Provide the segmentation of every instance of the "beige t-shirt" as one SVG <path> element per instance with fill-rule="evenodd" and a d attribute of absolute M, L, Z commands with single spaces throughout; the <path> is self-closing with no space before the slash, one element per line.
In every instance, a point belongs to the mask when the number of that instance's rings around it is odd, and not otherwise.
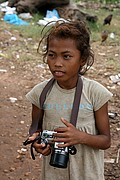
<path fill-rule="evenodd" d="M 104 180 L 104 151 L 102 150 L 92 148 L 85 145 L 77 144 L 79 145 L 75 145 L 77 152 L 75 155 L 70 155 L 68 165 L 67 169 L 55 168 L 49 165 L 50 157 L 51 155 L 43 157 L 42 172 L 41 176 L 42 176 L 40 180 L 50 180 L 48 179 L 57 180 Z M 86 78 L 82 77 L 83 83 L 83 89 L 80 102 L 79 109 L 78 117 L 76 127 L 80 130 L 94 135 L 98 134 L 95 124 L 94 112 L 101 108 L 113 95 L 103 86 L 97 82 Z M 60 120 L 61 116 L 70 122 L 71 111 L 74 98 L 75 88 L 68 90 L 62 89 L 55 81 L 55 83 L 47 97 L 44 104 L 44 110 L 43 129 L 52 130 L 56 127 L 64 126 Z M 39 100 L 40 94 L 42 90 L 48 81 L 39 84 L 34 87 L 26 96 L 29 101 L 33 104 L 40 108 Z"/>

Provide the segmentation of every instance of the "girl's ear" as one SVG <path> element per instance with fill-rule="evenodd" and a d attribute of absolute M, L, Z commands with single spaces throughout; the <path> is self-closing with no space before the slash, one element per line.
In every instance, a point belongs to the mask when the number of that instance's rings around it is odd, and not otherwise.
<path fill-rule="evenodd" d="M 80 65 L 79 72 L 81 72 L 83 68 L 83 67 L 86 63 L 87 62 L 83 59 L 80 59 Z"/>
<path fill-rule="evenodd" d="M 83 67 L 86 63 L 87 62 L 83 59 L 81 59 L 81 67 Z"/>

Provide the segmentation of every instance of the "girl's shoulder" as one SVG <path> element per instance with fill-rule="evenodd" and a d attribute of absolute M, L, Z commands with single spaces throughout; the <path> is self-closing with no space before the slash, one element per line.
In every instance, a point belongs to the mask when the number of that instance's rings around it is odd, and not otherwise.
<path fill-rule="evenodd" d="M 91 102 L 94 108 L 94 110 L 98 110 L 101 107 L 107 102 L 110 100 L 113 95 L 112 94 L 107 88 L 100 83 L 94 80 L 92 80 L 84 77 L 82 78 L 83 80 L 83 88 L 84 96 L 88 98 Z"/>
<path fill-rule="evenodd" d="M 91 79 L 87 77 L 82 76 L 82 78 L 83 82 L 90 85 L 91 84 L 92 85 L 96 84 L 100 84 L 98 81 Z"/>
<path fill-rule="evenodd" d="M 82 77 L 83 81 L 84 88 L 85 86 L 87 90 L 88 87 L 89 91 L 91 89 L 92 90 L 96 90 L 100 91 L 103 90 L 107 90 L 108 91 L 106 87 L 99 82 L 95 80 L 90 79 L 85 77 Z"/>
<path fill-rule="evenodd" d="M 49 79 L 47 80 L 46 80 L 42 82 L 41 82 L 36 85 L 26 94 L 26 98 L 33 104 L 37 106 L 39 109 L 40 107 L 40 102 L 39 101 L 40 95 L 47 83 L 48 83 Z"/>
<path fill-rule="evenodd" d="M 43 89 L 49 81 L 51 79 L 47 79 L 49 80 L 46 80 L 37 84 L 32 88 L 34 89 Z"/>

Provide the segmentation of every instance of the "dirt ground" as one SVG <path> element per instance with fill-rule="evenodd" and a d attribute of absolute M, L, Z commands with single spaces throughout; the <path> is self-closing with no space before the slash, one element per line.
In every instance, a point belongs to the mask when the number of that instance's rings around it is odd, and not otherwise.
<path fill-rule="evenodd" d="M 38 156 L 35 161 L 31 159 L 30 154 L 30 150 L 29 146 L 25 148 L 22 143 L 26 138 L 28 134 L 28 131 L 31 119 L 31 105 L 25 97 L 25 94 L 36 84 L 50 77 L 50 73 L 45 65 L 41 64 L 41 57 L 36 52 L 36 46 L 39 42 L 36 42 L 32 39 L 23 37 L 18 31 L 14 30 L 10 30 L 6 24 L 3 29 L 2 25 L 0 28 L 0 140 L 0 180 L 39 180 L 41 170 L 40 166 L 41 160 Z M 106 180 L 120 180 L 120 157 L 119 159 L 120 151 L 120 84 L 115 84 L 109 79 L 110 75 L 114 75 L 120 72 L 120 49 L 119 45 L 112 40 L 108 39 L 104 45 L 101 45 L 100 42 L 92 42 L 92 47 L 95 52 L 95 62 L 93 66 L 85 75 L 86 77 L 93 78 L 102 84 L 106 87 L 113 93 L 113 97 L 109 104 L 109 112 L 117 113 L 117 117 L 114 119 L 110 118 L 110 122 L 112 141 L 111 147 L 105 151 L 105 176 Z"/>

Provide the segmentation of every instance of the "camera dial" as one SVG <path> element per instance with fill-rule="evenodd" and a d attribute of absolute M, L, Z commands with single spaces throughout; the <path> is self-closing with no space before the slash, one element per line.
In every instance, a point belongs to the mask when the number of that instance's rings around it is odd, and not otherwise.
<path fill-rule="evenodd" d="M 71 155 L 75 155 L 77 152 L 77 148 L 76 150 L 75 146 L 70 146 L 69 148 L 69 152 Z"/>

